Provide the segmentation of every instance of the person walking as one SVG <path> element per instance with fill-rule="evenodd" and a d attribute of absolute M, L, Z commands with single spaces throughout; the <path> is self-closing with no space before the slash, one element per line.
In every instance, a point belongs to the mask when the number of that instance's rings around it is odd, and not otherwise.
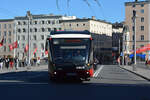
<path fill-rule="evenodd" d="M 10 68 L 13 69 L 13 58 L 10 58 L 9 65 L 10 63 Z"/>
<path fill-rule="evenodd" d="M 2 71 L 3 67 L 3 60 L 4 59 L 0 58 L 0 68 Z"/>
<path fill-rule="evenodd" d="M 37 57 L 37 66 L 41 65 L 40 64 L 40 57 Z"/>
<path fill-rule="evenodd" d="M 16 70 L 18 70 L 19 66 L 19 59 L 16 57 L 14 60 Z"/>
<path fill-rule="evenodd" d="M 9 58 L 5 58 L 5 66 L 8 70 L 9 66 Z"/>

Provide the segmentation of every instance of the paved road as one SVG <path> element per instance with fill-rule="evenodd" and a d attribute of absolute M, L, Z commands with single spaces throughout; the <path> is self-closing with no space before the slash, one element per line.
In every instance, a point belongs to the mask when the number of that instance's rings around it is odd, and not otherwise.
<path fill-rule="evenodd" d="M 16 72 L 0 74 L 0 99 L 3 100 L 11 100 L 9 99 L 18 100 L 61 100 L 59 99 L 68 100 L 119 100 L 150 100 L 150 85 L 148 81 L 141 78 L 116 66 L 112 65 L 103 65 L 101 66 L 99 65 L 96 72 L 95 71 L 94 77 L 89 81 L 83 81 L 83 82 L 76 80 L 69 80 L 57 82 L 53 82 L 49 81 L 48 75 L 47 73 L 47 69 L 42 69 L 40 70 Z"/>

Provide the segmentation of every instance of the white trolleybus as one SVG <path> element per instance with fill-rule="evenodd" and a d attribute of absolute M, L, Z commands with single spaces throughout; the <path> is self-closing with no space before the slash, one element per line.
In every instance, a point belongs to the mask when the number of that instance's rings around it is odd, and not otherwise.
<path fill-rule="evenodd" d="M 93 68 L 93 50 L 92 37 L 90 32 L 88 31 L 52 31 L 46 41 L 46 49 L 48 52 L 48 72 L 50 76 L 50 79 L 56 79 L 62 77 L 77 77 L 82 79 L 89 80 L 88 78 L 93 76 L 94 71 Z"/>

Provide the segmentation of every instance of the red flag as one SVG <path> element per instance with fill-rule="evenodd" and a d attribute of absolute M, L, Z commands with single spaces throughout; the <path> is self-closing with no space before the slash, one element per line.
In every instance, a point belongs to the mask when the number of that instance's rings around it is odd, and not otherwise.
<path fill-rule="evenodd" d="M 18 41 L 17 41 L 13 43 L 13 48 L 17 48 L 18 46 Z"/>
<path fill-rule="evenodd" d="M 12 49 L 13 51 L 13 49 L 18 47 L 18 41 L 15 42 L 9 45 L 10 52 Z"/>
<path fill-rule="evenodd" d="M 13 50 L 13 47 L 10 43 L 9 47 L 10 51 Z"/>
<path fill-rule="evenodd" d="M 24 52 L 27 52 L 29 48 L 28 43 L 25 47 Z"/>
<path fill-rule="evenodd" d="M 33 55 L 36 53 L 37 49 L 36 47 L 33 53 Z"/>
<path fill-rule="evenodd" d="M 0 47 L 3 46 L 4 38 L 3 38 L 0 43 Z"/>
<path fill-rule="evenodd" d="M 45 51 L 45 55 L 49 54 L 48 53 L 48 51 Z"/>

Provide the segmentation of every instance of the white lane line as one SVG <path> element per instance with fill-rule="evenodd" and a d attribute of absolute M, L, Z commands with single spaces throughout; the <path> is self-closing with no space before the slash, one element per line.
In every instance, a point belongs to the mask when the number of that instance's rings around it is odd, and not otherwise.
<path fill-rule="evenodd" d="M 101 66 L 100 67 L 94 74 L 93 77 L 97 77 L 100 72 L 104 66 L 103 65 Z"/>

